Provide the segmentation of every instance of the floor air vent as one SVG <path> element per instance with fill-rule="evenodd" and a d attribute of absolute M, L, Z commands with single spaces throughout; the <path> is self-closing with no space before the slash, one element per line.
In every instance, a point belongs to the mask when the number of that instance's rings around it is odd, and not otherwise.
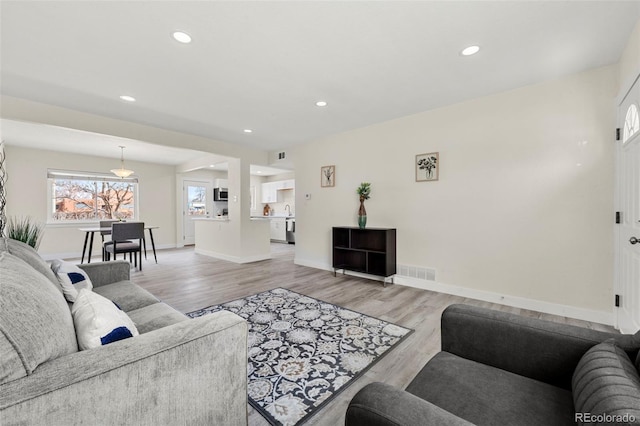
<path fill-rule="evenodd" d="M 436 277 L 436 270 L 432 268 L 427 268 L 414 266 L 404 265 L 398 265 L 398 270 L 397 268 L 398 275 L 419 279 L 424 280 L 435 281 Z"/>

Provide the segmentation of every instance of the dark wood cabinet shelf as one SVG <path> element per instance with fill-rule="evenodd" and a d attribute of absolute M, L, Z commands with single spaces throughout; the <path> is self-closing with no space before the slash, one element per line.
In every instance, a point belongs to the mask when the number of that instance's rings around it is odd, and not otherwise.
<path fill-rule="evenodd" d="M 395 275 L 396 271 L 396 229 L 382 228 L 371 228 L 363 229 L 352 227 L 333 227 L 333 260 L 334 276 L 337 270 L 346 270 L 384 277 Z"/>

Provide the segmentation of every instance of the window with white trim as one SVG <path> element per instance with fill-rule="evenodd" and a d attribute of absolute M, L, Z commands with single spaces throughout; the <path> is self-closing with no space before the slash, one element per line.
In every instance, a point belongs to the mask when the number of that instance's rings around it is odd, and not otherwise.
<path fill-rule="evenodd" d="M 91 222 L 109 219 L 138 219 L 138 179 L 134 177 L 124 178 L 89 172 L 82 172 L 55 170 L 48 170 L 48 176 L 49 211 L 47 219 L 48 223 Z"/>
<path fill-rule="evenodd" d="M 628 109 L 626 114 L 624 126 L 623 137 L 623 143 L 625 143 L 636 133 L 640 130 L 640 119 L 639 115 L 638 108 L 635 104 L 631 104 Z"/>

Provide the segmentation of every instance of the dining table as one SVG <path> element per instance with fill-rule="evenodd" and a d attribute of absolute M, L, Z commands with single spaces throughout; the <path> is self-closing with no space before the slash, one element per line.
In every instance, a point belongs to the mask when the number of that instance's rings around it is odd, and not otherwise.
<path fill-rule="evenodd" d="M 94 238 L 94 233 L 99 232 L 105 235 L 109 235 L 111 232 L 111 227 L 103 227 L 95 226 L 93 227 L 86 227 L 78 228 L 80 232 L 85 232 L 84 243 L 82 253 L 81 264 L 84 263 L 85 253 L 87 256 L 87 263 L 91 262 L 92 251 Z M 157 263 L 157 258 L 153 234 L 153 230 L 160 228 L 157 226 L 153 226 L 145 225 L 144 229 L 149 232 L 155 263 Z M 146 237 L 143 242 L 145 257 L 146 260 Z M 89 249 L 87 254 L 87 244 Z"/>

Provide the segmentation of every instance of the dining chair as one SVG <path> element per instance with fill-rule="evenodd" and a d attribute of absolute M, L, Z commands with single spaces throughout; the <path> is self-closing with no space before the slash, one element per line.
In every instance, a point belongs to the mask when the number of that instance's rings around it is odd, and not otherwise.
<path fill-rule="evenodd" d="M 144 222 L 114 222 L 111 226 L 111 241 L 104 244 L 104 248 L 106 260 L 110 260 L 112 253 L 114 261 L 118 253 L 122 253 L 126 259 L 126 253 L 129 253 L 129 261 L 133 261 L 135 266 L 142 270 L 142 252 L 144 236 Z M 139 257 L 139 266 L 138 264 Z"/>
<path fill-rule="evenodd" d="M 105 245 L 105 236 L 110 236 L 111 234 L 111 229 L 103 231 L 100 231 L 100 233 L 102 241 L 102 260 L 104 261 L 106 260 Z M 103 220 L 99 222 L 99 227 L 102 228 L 111 228 L 112 223 L 117 222 L 119 221 L 117 220 Z M 106 241 L 110 244 L 111 244 L 111 241 Z"/>

